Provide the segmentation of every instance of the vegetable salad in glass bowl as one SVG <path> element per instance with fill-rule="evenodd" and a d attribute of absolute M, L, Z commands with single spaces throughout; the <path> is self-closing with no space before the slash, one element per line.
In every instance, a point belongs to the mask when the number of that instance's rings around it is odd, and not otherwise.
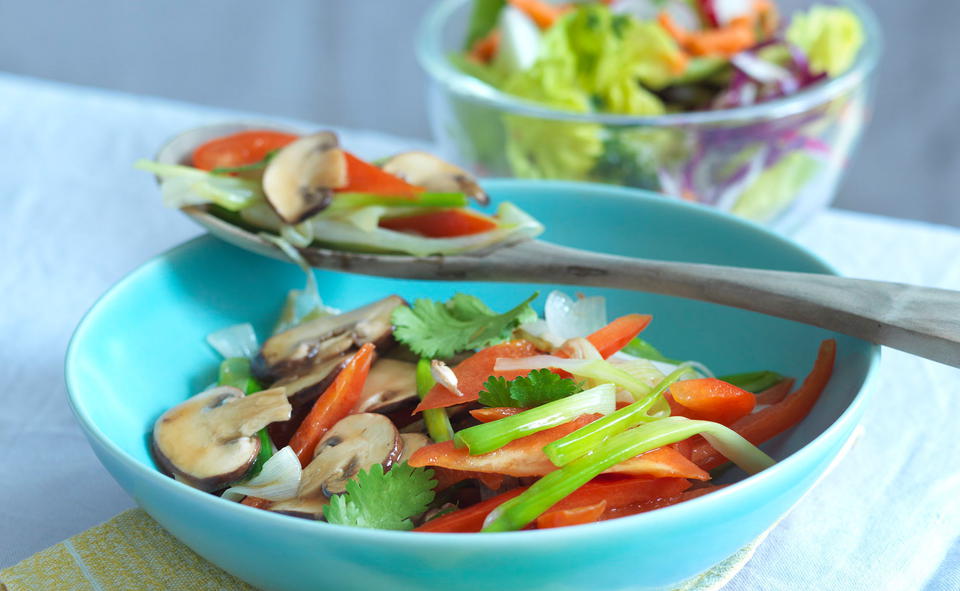
<path fill-rule="evenodd" d="M 266 511 L 357 527 L 425 532 L 491 532 L 578 525 L 651 511 L 709 493 L 724 486 L 710 481 L 729 462 L 751 475 L 770 467 L 774 461 L 756 446 L 799 423 L 813 407 L 833 371 L 835 343 L 824 340 L 810 375 L 796 389 L 794 380 L 766 370 L 715 377 L 701 362 L 669 358 L 639 336 L 653 318 L 636 312 L 608 321 L 603 296 L 572 298 L 556 290 L 547 295 L 542 318 L 532 308 L 536 293 L 503 312 L 494 312 L 478 298 L 461 292 L 444 302 L 420 298 L 409 304 L 395 294 L 343 313 L 323 306 L 310 273 L 306 289 L 290 293 L 272 335 L 260 345 L 252 325 L 235 325 L 208 335 L 208 343 L 223 356 L 216 383 L 160 415 L 149 438 L 158 467 L 185 484 Z"/>
<path fill-rule="evenodd" d="M 446 0 L 435 5 L 422 28 L 418 47 L 419 59 L 431 77 L 431 113 L 435 135 L 444 151 L 482 175 L 594 181 L 647 189 L 721 209 L 784 230 L 790 230 L 833 198 L 838 182 L 868 116 L 871 77 L 879 52 L 879 34 L 872 14 L 858 0 L 809 4 L 784 13 L 770 0 L 615 0 L 608 2 L 551 3 L 544 0 Z"/>

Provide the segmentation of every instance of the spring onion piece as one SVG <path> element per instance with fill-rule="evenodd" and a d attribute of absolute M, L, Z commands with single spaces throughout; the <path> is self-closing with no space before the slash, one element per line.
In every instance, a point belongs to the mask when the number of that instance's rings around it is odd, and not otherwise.
<path fill-rule="evenodd" d="M 640 337 L 636 337 L 621 350 L 627 354 L 652 361 L 667 363 L 675 365 L 680 365 L 680 361 L 665 357 L 659 350 L 650 343 Z"/>
<path fill-rule="evenodd" d="M 699 434 L 704 436 L 717 450 L 750 474 L 756 473 L 773 465 L 773 460 L 734 431 L 717 423 L 687 419 L 682 417 L 670 417 L 627 430 L 609 439 L 590 453 L 543 477 L 518 496 L 505 502 L 492 511 L 486 519 L 483 532 L 515 531 L 521 529 L 562 499 L 608 468 L 643 453 Z"/>
<path fill-rule="evenodd" d="M 721 380 L 753 393 L 759 393 L 773 386 L 783 380 L 785 376 L 773 371 L 760 371 L 754 372 L 727 375 L 717 377 Z"/>
<path fill-rule="evenodd" d="M 248 395 L 263 390 L 263 386 L 252 376 L 250 359 L 245 357 L 231 357 L 222 361 L 220 365 L 217 386 L 230 386 L 238 388 Z M 257 433 L 261 444 L 260 451 L 254 464 L 249 473 L 252 477 L 258 475 L 265 464 L 274 454 L 274 446 L 265 427 Z"/>
<path fill-rule="evenodd" d="M 653 410 L 662 411 L 662 405 L 666 405 L 663 395 L 670 385 L 686 375 L 690 370 L 686 367 L 680 367 L 666 377 L 645 397 L 579 429 L 547 445 L 544 449 L 545 454 L 556 466 L 563 466 L 590 452 L 605 440 L 641 423 L 657 420 L 649 411 Z M 667 405 L 665 414 L 669 416 L 669 406 Z"/>
<path fill-rule="evenodd" d="M 616 388 L 611 384 L 604 384 L 508 417 L 462 430 L 456 434 L 454 440 L 457 447 L 467 446 L 472 456 L 491 452 L 515 440 L 573 420 L 584 414 L 597 413 L 608 415 L 614 412 L 616 404 Z"/>
<path fill-rule="evenodd" d="M 422 411 L 423 417 L 429 436 L 437 443 L 453 439 L 454 433 L 445 408 L 435 408 Z M 424 399 L 435 383 L 431 370 L 431 359 L 423 358 L 417 363 L 416 374 L 417 391 L 420 401 Z"/>
<path fill-rule="evenodd" d="M 186 206 L 212 203 L 230 211 L 239 211 L 263 200 L 263 193 L 259 182 L 237 177 L 216 175 L 193 167 L 178 165 L 162 164 L 142 159 L 133 164 L 135 168 L 152 173 L 162 180 L 161 188 L 163 201 L 166 206 L 177 208 Z"/>
<path fill-rule="evenodd" d="M 630 373 L 605 360 L 592 360 L 570 359 L 546 355 L 513 359 L 501 358 L 496 361 L 494 369 L 498 371 L 528 370 L 550 368 L 561 369 L 581 378 L 596 380 L 600 383 L 611 383 L 626 390 L 637 400 L 644 398 L 651 393 L 652 387 L 645 381 L 636 377 Z"/>
<path fill-rule="evenodd" d="M 430 207 L 447 208 L 466 207 L 470 201 L 464 193 L 420 193 L 411 198 L 379 195 L 362 193 L 337 193 L 335 197 L 323 212 L 324 215 L 349 209 L 353 209 L 371 206 L 399 207 L 412 207 L 417 208 Z"/>
<path fill-rule="evenodd" d="M 273 501 L 279 501 L 291 499 L 297 495 L 302 473 L 301 464 L 291 447 L 287 446 L 272 456 L 264 464 L 260 473 L 245 483 L 230 487 L 222 494 L 223 498 L 234 501 L 241 501 L 246 495 Z"/>
<path fill-rule="evenodd" d="M 248 323 L 244 323 L 230 326 L 212 333 L 206 337 L 207 343 L 225 359 L 234 358 L 251 358 L 259 352 L 259 345 L 257 337 L 252 325 Z"/>

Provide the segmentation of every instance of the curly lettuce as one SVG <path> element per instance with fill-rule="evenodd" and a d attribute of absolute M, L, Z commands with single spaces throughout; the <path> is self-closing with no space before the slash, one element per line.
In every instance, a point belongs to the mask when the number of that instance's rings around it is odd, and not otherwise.
<path fill-rule="evenodd" d="M 847 8 L 835 6 L 815 5 L 805 12 L 799 12 L 794 15 L 786 32 L 787 40 L 801 48 L 807 55 L 810 62 L 811 71 L 816 74 L 825 73 L 832 77 L 838 76 L 850 68 L 864 42 L 864 33 L 861 22 L 853 12 Z"/>
<path fill-rule="evenodd" d="M 730 211 L 737 215 L 759 221 L 768 221 L 790 203 L 803 186 L 807 184 L 820 168 L 820 163 L 810 154 L 800 151 L 795 151 L 781 158 L 777 163 L 763 171 L 756 179 L 741 195 Z"/>

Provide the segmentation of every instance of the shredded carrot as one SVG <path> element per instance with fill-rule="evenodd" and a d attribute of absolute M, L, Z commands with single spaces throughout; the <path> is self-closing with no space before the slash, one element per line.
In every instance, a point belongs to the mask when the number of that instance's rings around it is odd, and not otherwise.
<path fill-rule="evenodd" d="M 481 63 L 489 63 L 498 52 L 501 38 L 501 34 L 499 30 L 493 30 L 485 36 L 477 40 L 470 49 L 467 57 Z"/>
<path fill-rule="evenodd" d="M 510 4 L 530 17 L 537 25 L 541 29 L 546 29 L 552 26 L 562 15 L 570 10 L 571 6 L 560 6 L 551 4 L 543 0 L 509 0 Z"/>
<path fill-rule="evenodd" d="M 690 37 L 690 33 L 675 21 L 670 14 L 665 11 L 661 11 L 658 16 L 657 19 L 660 25 L 682 46 L 685 46 Z"/>
<path fill-rule="evenodd" d="M 743 16 L 732 20 L 728 25 L 720 28 L 706 30 L 690 34 L 685 46 L 692 55 L 699 56 L 715 55 L 730 56 L 748 48 L 756 43 L 756 35 L 750 17 Z"/>

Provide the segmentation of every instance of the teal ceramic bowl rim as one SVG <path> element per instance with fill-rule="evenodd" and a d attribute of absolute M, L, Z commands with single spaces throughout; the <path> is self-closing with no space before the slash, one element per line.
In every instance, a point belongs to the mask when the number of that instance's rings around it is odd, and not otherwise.
<path fill-rule="evenodd" d="M 869 370 L 861 387 L 847 407 L 833 423 L 800 449 L 767 470 L 734 483 L 710 494 L 651 512 L 590 524 L 560 528 L 483 534 L 435 533 L 424 535 L 408 532 L 368 529 L 312 521 L 265 511 L 221 499 L 183 484 L 136 460 L 110 439 L 95 424 L 75 394 L 80 389 L 75 371 L 78 344 L 99 315 L 106 313 L 112 299 L 122 292 L 125 285 L 136 281 L 166 260 L 216 239 L 209 235 L 201 235 L 155 256 L 126 275 L 101 295 L 81 319 L 68 345 L 65 361 L 65 379 L 69 405 L 86 434 L 140 477 L 172 494 L 189 496 L 201 502 L 217 503 L 221 510 L 234 512 L 238 519 L 248 519 L 265 526 L 276 525 L 307 534 L 316 534 L 318 528 L 332 528 L 329 533 L 356 541 L 375 543 L 404 542 L 439 548 L 457 539 L 480 548 L 502 545 L 508 539 L 535 541 L 546 536 L 575 536 L 584 528 L 592 528 L 591 533 L 615 534 L 620 530 L 639 526 L 660 527 L 686 513 L 694 513 L 737 494 L 744 488 L 756 485 L 801 462 L 802 458 L 829 444 L 856 415 L 873 389 L 880 355 L 880 347 L 872 344 Z M 718 222 L 739 226 L 746 231 L 758 232 L 788 248 L 809 257 L 822 266 L 825 272 L 837 274 L 835 269 L 818 256 L 795 243 L 757 224 L 695 204 L 671 200 L 650 192 L 597 184 L 557 181 L 528 181 L 508 179 L 483 180 L 484 187 L 492 193 L 524 191 L 526 186 L 534 185 L 539 188 L 597 192 L 626 201 L 652 200 L 670 207 L 686 208 L 692 215 L 710 218 Z"/>

